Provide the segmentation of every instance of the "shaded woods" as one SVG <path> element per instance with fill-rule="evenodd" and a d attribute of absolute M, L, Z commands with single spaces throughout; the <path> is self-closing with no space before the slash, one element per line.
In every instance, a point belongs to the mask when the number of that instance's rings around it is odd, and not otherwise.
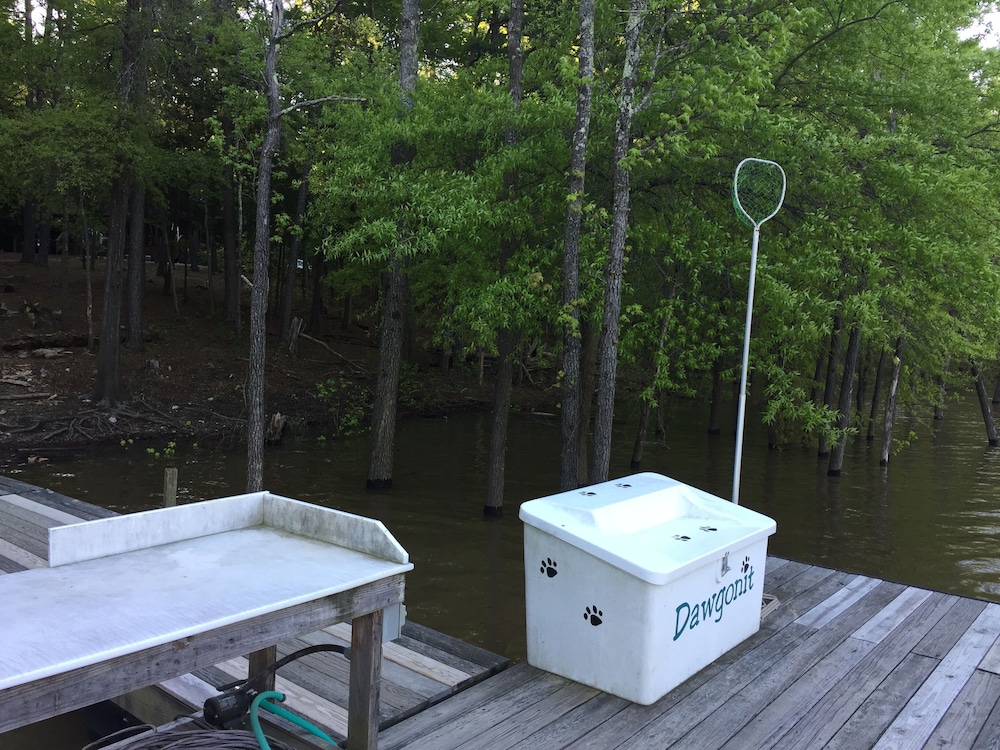
<path fill-rule="evenodd" d="M 785 208 L 771 223 L 759 263 L 748 381 L 773 447 L 806 441 L 841 472 L 845 440 L 858 433 L 881 441 L 884 464 L 908 438 L 893 434 L 894 414 L 904 403 L 942 407 L 951 393 L 977 393 L 984 403 L 997 376 L 998 250 L 996 51 L 965 37 L 986 7 L 970 0 L 851 0 L 832 9 L 827 3 L 599 1 L 325 3 L 129 0 L 109 4 L 6 2 L 0 22 L 0 147 L 8 164 L 0 178 L 0 243 L 24 263 L 50 266 L 54 255 L 98 256 L 103 303 L 87 320 L 98 329 L 97 368 L 88 389 L 96 410 L 129 409 L 139 390 L 120 362 L 145 346 L 143 314 L 151 305 L 141 258 L 157 255 L 168 296 L 177 292 L 176 268 L 209 268 L 223 301 L 205 316 L 231 333 L 226 344 L 247 357 L 242 417 L 248 426 L 248 486 L 259 487 L 265 423 L 275 411 L 266 390 L 267 330 L 286 346 L 302 335 L 322 340 L 326 318 L 363 329 L 378 352 L 356 402 L 342 396 L 337 408 L 372 426 L 368 485 L 387 489 L 392 483 L 395 416 L 410 371 L 483 368 L 484 380 L 496 379 L 487 513 L 500 514 L 510 383 L 551 387 L 562 417 L 561 484 L 570 487 L 606 477 L 614 411 L 626 407 L 644 414 L 635 460 L 670 396 L 701 397 L 718 412 L 737 380 L 749 268 L 746 234 L 728 202 L 733 170 L 746 155 L 775 160 L 789 176 Z M 985 405 L 988 442 L 997 440 Z"/>

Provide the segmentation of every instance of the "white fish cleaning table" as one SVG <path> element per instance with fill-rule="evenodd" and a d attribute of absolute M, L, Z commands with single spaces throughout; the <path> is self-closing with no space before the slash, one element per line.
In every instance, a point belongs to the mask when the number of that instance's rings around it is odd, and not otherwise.
<path fill-rule="evenodd" d="M 49 567 L 0 576 L 0 732 L 86 706 L 344 621 L 353 622 L 348 737 L 353 750 L 376 747 L 383 611 L 403 603 L 404 574 L 412 568 L 407 554 L 380 522 L 262 492 L 58 527 L 49 530 Z"/>

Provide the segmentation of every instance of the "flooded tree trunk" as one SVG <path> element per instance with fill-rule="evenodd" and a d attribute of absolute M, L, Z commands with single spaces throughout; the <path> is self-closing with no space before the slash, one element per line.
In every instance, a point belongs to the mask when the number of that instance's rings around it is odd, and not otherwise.
<path fill-rule="evenodd" d="M 944 404 L 947 392 L 947 383 L 946 378 L 949 368 L 947 363 L 946 363 L 941 374 L 937 375 L 936 379 L 936 383 L 938 387 L 938 394 L 937 401 L 934 406 L 934 410 L 933 417 L 936 422 L 944 419 Z"/>
<path fill-rule="evenodd" d="M 123 267 L 126 226 L 130 188 L 128 170 L 115 179 L 112 192 L 112 212 L 110 217 L 103 307 L 99 338 L 97 375 L 93 397 L 93 401 L 113 408 L 124 396 L 124 387 L 121 376 L 120 365 L 120 324 L 123 283 Z"/>
<path fill-rule="evenodd" d="M 406 289 L 406 280 L 403 272 L 401 259 L 395 258 L 385 274 L 383 292 L 384 307 L 379 346 L 379 364 L 372 413 L 369 462 L 369 471 L 365 486 L 370 490 L 384 490 L 392 488 L 392 476 L 398 388 L 402 359 Z"/>
<path fill-rule="evenodd" d="M 768 448 L 771 450 L 780 450 L 780 417 L 776 416 L 772 421 L 767 424 Z"/>
<path fill-rule="evenodd" d="M 855 324 L 851 330 L 844 362 L 839 403 L 838 434 L 838 439 L 832 450 L 827 474 L 834 477 L 841 475 L 853 408 L 853 386 L 859 355 L 861 339 L 861 330 L 859 325 Z"/>
<path fill-rule="evenodd" d="M 494 400 L 491 424 L 491 438 L 487 470 L 486 498 L 483 511 L 485 517 L 498 518 L 502 515 L 507 434 L 513 379 L 515 336 L 509 329 L 502 328 L 497 331 L 498 355 L 497 371 L 494 389 Z"/>
<path fill-rule="evenodd" d="M 259 155 L 253 262 L 254 275 L 251 295 L 249 372 L 247 384 L 248 415 L 247 426 L 247 492 L 260 492 L 263 488 L 263 452 L 265 429 L 266 320 L 269 285 L 271 183 L 273 163 L 280 144 L 281 128 L 280 90 L 278 76 L 279 43 L 283 25 L 284 7 L 280 0 L 273 0 L 271 4 L 271 23 L 270 34 L 265 51 L 265 90 L 268 112 L 264 141 Z"/>
<path fill-rule="evenodd" d="M 896 413 L 898 389 L 902 366 L 902 356 L 904 344 L 904 340 L 901 335 L 897 340 L 890 379 L 884 419 L 882 448 L 880 462 L 880 466 L 887 466 L 891 455 L 894 424 Z"/>
<path fill-rule="evenodd" d="M 494 397 L 484 513 L 485 517 L 498 517 L 502 515 L 508 428 L 514 373 L 514 356 L 518 337 L 506 326 L 500 326 L 496 332 L 499 359 L 494 387 Z M 519 113 L 523 92 L 523 67 L 522 30 L 524 15 L 523 0 L 511 0 L 507 42 L 509 77 L 509 93 L 515 113 Z M 521 236 L 510 227 L 501 240 L 501 253 L 500 276 L 507 274 L 507 264 L 521 245 Z M 519 171 L 515 168 L 504 172 L 503 178 L 505 201 L 517 200 L 519 189 Z M 514 121 L 505 130 L 505 146 L 516 147 L 521 135 Z"/>
<path fill-rule="evenodd" d="M 835 406 L 836 376 L 840 365 L 841 353 L 841 343 L 843 323 L 842 315 L 838 312 L 834 317 L 830 339 L 829 352 L 827 363 L 825 385 L 823 399 L 823 404 L 827 409 L 832 411 Z M 830 450 L 830 437 L 825 431 L 820 435 L 818 453 L 818 457 L 828 457 Z"/>
<path fill-rule="evenodd" d="M 383 275 L 383 315 L 379 338 L 379 361 L 372 415 L 368 476 L 366 486 L 372 490 L 391 489 L 398 391 L 406 327 L 405 323 L 407 287 L 402 258 L 397 254 L 389 260 L 388 267 Z M 419 0 L 403 0 L 400 33 L 399 92 L 404 111 L 409 113 L 414 107 L 413 98 L 416 90 L 418 30 L 419 26 Z M 409 164 L 416 155 L 416 146 L 401 139 L 391 147 L 390 162 L 395 168 Z M 396 224 L 400 243 L 406 243 L 405 217 L 400 217 Z"/>
<path fill-rule="evenodd" d="M 583 351 L 583 334 L 579 304 L 579 252 L 593 85 L 595 0 L 579 0 L 579 83 L 577 87 L 575 122 L 571 142 L 569 182 L 569 199 L 567 203 L 564 234 L 563 279 L 563 304 L 570 319 L 563 329 L 563 361 L 561 427 L 560 489 L 567 490 L 584 485 L 586 472 L 586 448 L 584 437 L 588 431 L 588 421 L 584 418 L 585 404 L 590 398 L 590 392 L 584 388 L 582 369 Z"/>
<path fill-rule="evenodd" d="M 1000 374 L 998 376 L 995 383 L 992 400 L 992 404 L 1000 404 Z"/>
<path fill-rule="evenodd" d="M 631 196 L 630 173 L 624 162 L 632 146 L 631 130 L 635 110 L 634 97 L 641 52 L 642 32 L 649 0 L 630 0 L 625 29 L 624 60 L 618 98 L 618 114 L 615 126 L 612 211 L 609 250 L 604 273 L 605 285 L 602 325 L 599 348 L 599 369 L 594 431 L 594 453 L 591 474 L 592 482 L 602 482 L 608 479 L 612 442 L 612 429 L 616 388 L 624 258 Z"/>
<path fill-rule="evenodd" d="M 578 473 L 576 487 L 584 486 L 590 483 L 589 463 L 590 433 L 591 418 L 593 412 L 598 346 L 597 337 L 592 324 L 582 319 L 580 326 L 582 341 L 580 372 L 580 403 L 579 426 L 577 446 L 578 456 L 577 465 Z"/>
<path fill-rule="evenodd" d="M 653 408 L 652 400 L 642 397 L 640 406 L 636 436 L 633 448 L 630 464 L 632 469 L 637 469 L 640 467 L 645 445 L 651 413 Z"/>
<path fill-rule="evenodd" d="M 975 382 L 977 394 L 985 425 L 989 446 L 996 447 L 1000 444 L 997 433 L 996 426 L 992 414 L 988 396 L 984 382 L 977 364 L 972 362 L 972 373 L 975 378 Z"/>
<path fill-rule="evenodd" d="M 883 348 L 880 353 L 879 359 L 877 364 L 870 410 L 867 423 L 866 441 L 871 442 L 874 440 L 877 421 L 877 417 L 883 385 L 887 355 L 887 351 Z"/>
<path fill-rule="evenodd" d="M 379 342 L 379 362 L 372 416 L 372 426 L 370 440 L 369 469 L 366 485 L 369 490 L 391 489 L 398 391 L 406 326 L 405 321 L 407 285 L 403 269 L 403 259 L 396 254 L 390 261 L 384 274 L 383 291 L 383 316 Z M 404 111 L 409 112 L 414 106 L 418 68 L 418 37 L 420 9 L 419 0 L 403 0 L 401 13 L 399 91 Z M 416 147 L 412 144 L 402 141 L 393 145 L 390 159 L 392 166 L 403 166 L 416 157 Z M 401 217 L 397 224 L 400 243 L 405 243 L 405 218 Z"/>

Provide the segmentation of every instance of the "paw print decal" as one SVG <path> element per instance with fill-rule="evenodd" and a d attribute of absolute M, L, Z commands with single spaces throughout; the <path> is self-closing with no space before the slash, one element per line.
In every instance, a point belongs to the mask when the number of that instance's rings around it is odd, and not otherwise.
<path fill-rule="evenodd" d="M 558 574 L 557 567 L 557 563 L 549 558 L 541 560 L 540 572 L 546 574 L 549 578 L 553 578 Z"/>
<path fill-rule="evenodd" d="M 603 620 L 603 612 L 595 604 L 592 608 L 588 606 L 584 614 L 584 619 L 590 622 L 590 624 L 596 627 L 602 624 Z"/>
<path fill-rule="evenodd" d="M 742 574 L 746 574 L 750 567 L 750 560 L 749 556 L 746 556 L 742 564 L 741 569 Z"/>

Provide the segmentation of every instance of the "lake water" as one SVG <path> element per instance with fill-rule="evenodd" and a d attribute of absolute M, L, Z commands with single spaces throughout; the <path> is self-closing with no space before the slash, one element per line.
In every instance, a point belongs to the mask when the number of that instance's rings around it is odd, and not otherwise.
<path fill-rule="evenodd" d="M 522 524 L 516 516 L 519 503 L 558 491 L 558 419 L 516 414 L 510 424 L 504 516 L 500 521 L 482 520 L 490 426 L 489 414 L 459 414 L 447 418 L 406 420 L 399 426 L 393 489 L 385 493 L 366 493 L 367 436 L 324 442 L 303 438 L 266 451 L 264 483 L 268 491 L 381 519 L 408 551 L 416 568 L 407 577 L 408 618 L 518 660 L 525 656 Z M 768 552 L 790 558 L 949 592 L 1000 601 L 1000 451 L 988 448 L 978 405 L 971 394 L 967 401 L 949 404 L 943 421 L 920 423 L 912 417 L 898 422 L 898 436 L 913 430 L 918 438 L 894 457 L 888 470 L 878 466 L 879 446 L 858 438 L 848 449 L 841 478 L 826 477 L 826 461 L 817 459 L 814 446 L 768 450 L 764 429 L 748 419 L 740 503 L 775 518 L 778 528 Z M 244 453 L 199 449 L 182 442 L 173 456 L 157 458 L 138 445 L 109 449 L 68 462 L 3 468 L 2 472 L 123 513 L 160 506 L 164 468 L 178 466 L 181 503 L 240 493 L 245 487 Z M 648 443 L 641 470 L 659 472 L 727 499 L 731 493 L 734 443 L 732 432 L 710 437 L 705 429 L 706 405 L 680 400 L 669 408 L 669 429 L 662 442 Z M 611 477 L 627 476 L 635 425 L 627 420 L 617 425 Z"/>

